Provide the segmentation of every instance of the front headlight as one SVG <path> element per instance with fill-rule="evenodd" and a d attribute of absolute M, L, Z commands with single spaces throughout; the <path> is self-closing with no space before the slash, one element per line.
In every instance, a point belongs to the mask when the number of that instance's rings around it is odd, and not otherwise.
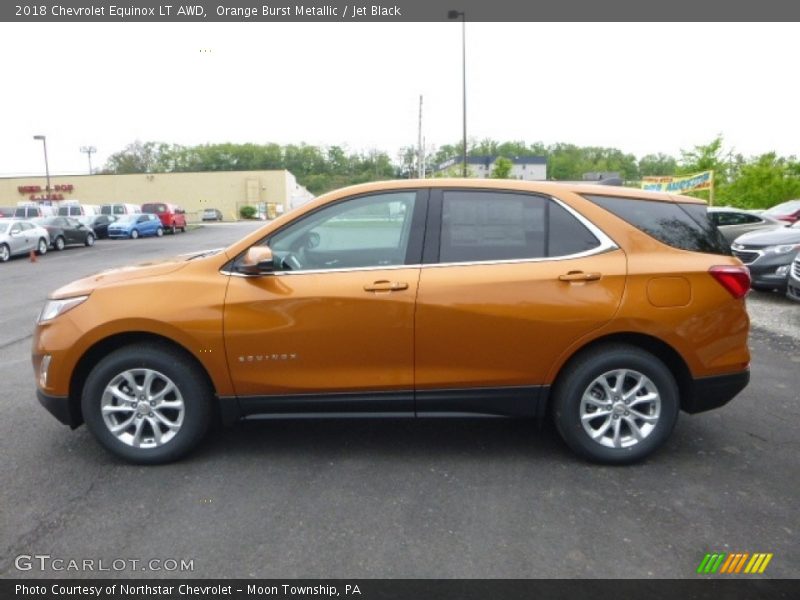
<path fill-rule="evenodd" d="M 86 295 L 57 300 L 48 300 L 42 309 L 36 323 L 40 323 L 51 320 L 79 305 L 86 300 L 90 296 Z"/>
<path fill-rule="evenodd" d="M 785 245 L 781 245 L 770 247 L 765 250 L 766 253 L 775 254 L 784 254 L 800 249 L 800 244 L 787 244 Z"/>

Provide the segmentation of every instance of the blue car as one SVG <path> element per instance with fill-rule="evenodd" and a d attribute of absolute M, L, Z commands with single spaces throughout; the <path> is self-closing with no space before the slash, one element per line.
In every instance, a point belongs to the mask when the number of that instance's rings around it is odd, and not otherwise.
<path fill-rule="evenodd" d="M 155 236 L 159 237 L 163 236 L 164 230 L 161 222 L 157 215 L 151 214 L 129 214 L 120 216 L 118 220 L 109 225 L 108 230 L 108 234 L 109 238 L 126 238 L 135 239 L 146 236 Z"/>

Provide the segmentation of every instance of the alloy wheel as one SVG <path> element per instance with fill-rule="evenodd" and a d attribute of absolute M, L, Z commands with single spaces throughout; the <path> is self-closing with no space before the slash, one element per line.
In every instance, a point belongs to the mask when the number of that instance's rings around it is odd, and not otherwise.
<path fill-rule="evenodd" d="M 179 389 L 171 379 L 159 371 L 145 368 L 127 369 L 115 376 L 105 387 L 101 401 L 101 412 L 103 421 L 111 434 L 124 444 L 137 448 L 157 448 L 169 442 L 180 431 L 185 415 L 185 406 L 183 397 Z"/>
<path fill-rule="evenodd" d="M 589 384 L 581 398 L 579 415 L 584 431 L 597 443 L 609 448 L 624 448 L 634 446 L 649 436 L 655 428 L 661 413 L 661 395 L 653 381 L 640 372 L 630 369 L 619 369 L 603 373 Z"/>

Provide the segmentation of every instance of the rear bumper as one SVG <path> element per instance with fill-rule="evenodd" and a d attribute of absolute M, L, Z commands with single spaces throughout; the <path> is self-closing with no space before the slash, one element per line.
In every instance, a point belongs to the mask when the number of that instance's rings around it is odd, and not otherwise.
<path fill-rule="evenodd" d="M 37 389 L 36 394 L 40 404 L 62 423 L 69 426 L 74 429 L 82 424 L 83 420 L 76 406 L 65 396 L 54 396 L 48 395 Z"/>
<path fill-rule="evenodd" d="M 714 409 L 725 405 L 748 385 L 750 377 L 750 371 L 748 369 L 740 372 L 717 376 L 694 379 L 689 392 L 682 400 L 681 408 L 688 413 L 693 414 Z"/>

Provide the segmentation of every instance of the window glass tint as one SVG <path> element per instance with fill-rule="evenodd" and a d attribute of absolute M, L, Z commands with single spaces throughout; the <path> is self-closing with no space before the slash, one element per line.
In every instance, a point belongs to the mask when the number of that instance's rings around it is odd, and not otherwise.
<path fill-rule="evenodd" d="M 571 255 L 594 249 L 600 245 L 600 241 L 577 219 L 564 208 L 552 201 L 548 201 L 549 207 L 548 256 L 553 257 Z"/>
<path fill-rule="evenodd" d="M 107 205 L 105 205 L 101 207 L 101 214 L 105 215 L 113 213 L 112 212 L 112 207 Z"/>
<path fill-rule="evenodd" d="M 587 199 L 595 203 L 661 242 L 678 249 L 710 253 L 728 254 L 729 250 L 727 244 L 709 217 L 705 205 L 701 204 L 664 202 L 638 198 L 624 198 L 607 196 L 587 195 Z"/>
<path fill-rule="evenodd" d="M 577 219 L 559 205 L 545 197 L 527 194 L 469 191 L 445 191 L 443 202 L 440 262 L 463 262 L 541 258 L 574 254 L 597 247 L 600 243 Z"/>
<path fill-rule="evenodd" d="M 304 269 L 350 268 L 405 264 L 415 201 L 416 192 L 410 191 L 367 196 L 344 201 L 324 208 L 283 229 L 269 239 L 268 244 L 278 259 L 277 264 L 287 266 L 293 270 Z"/>

